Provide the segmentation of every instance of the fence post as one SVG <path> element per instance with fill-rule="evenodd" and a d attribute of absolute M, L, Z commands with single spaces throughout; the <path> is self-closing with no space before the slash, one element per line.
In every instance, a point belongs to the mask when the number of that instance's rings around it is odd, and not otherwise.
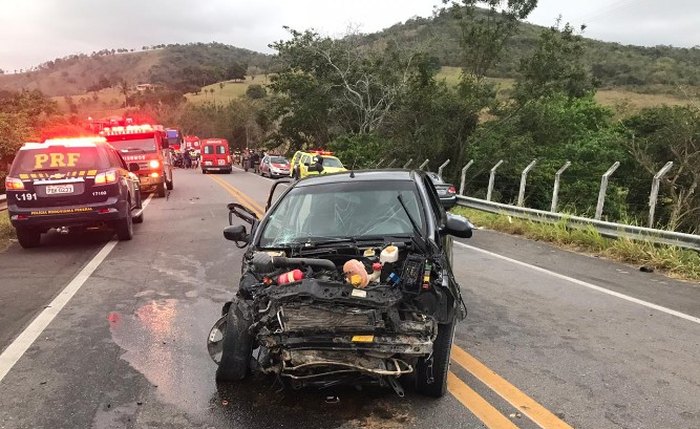
<path fill-rule="evenodd" d="M 390 168 L 396 161 L 395 157 L 387 166 L 386 168 Z"/>
<path fill-rule="evenodd" d="M 377 163 L 375 166 L 375 170 L 377 168 L 379 168 L 380 164 L 382 164 L 385 160 L 385 158 L 383 158 L 378 162 Z"/>
<path fill-rule="evenodd" d="M 558 203 L 558 195 L 560 187 L 560 180 L 561 176 L 566 169 L 571 165 L 571 162 L 567 160 L 565 164 L 555 173 L 554 189 L 553 190 L 551 207 L 550 211 L 556 214 Z"/>
<path fill-rule="evenodd" d="M 655 208 L 657 204 L 657 200 L 661 178 L 672 168 L 674 162 L 669 161 L 654 175 L 652 183 L 651 191 L 649 199 L 649 210 L 648 227 L 653 229 L 654 225 Z"/>
<path fill-rule="evenodd" d="M 490 171 L 489 182 L 488 186 L 486 199 L 487 201 L 491 201 L 492 193 L 494 185 L 495 177 L 495 173 L 498 167 L 504 162 L 503 160 L 499 160 L 491 169 Z"/>
<path fill-rule="evenodd" d="M 620 161 L 617 161 L 602 175 L 600 189 L 598 198 L 596 210 L 594 219 L 601 220 L 605 200 L 609 177 L 613 174 L 620 165 Z"/>
<path fill-rule="evenodd" d="M 475 162 L 472 158 L 462 169 L 461 172 L 461 178 L 459 194 L 464 195 L 465 184 L 466 176 L 466 172 L 470 166 Z"/>
<path fill-rule="evenodd" d="M 414 158 L 410 158 L 403 166 L 402 168 L 404 169 L 408 168 L 408 166 L 412 163 L 413 159 Z"/>
<path fill-rule="evenodd" d="M 527 176 L 529 172 L 536 164 L 537 160 L 535 159 L 522 171 L 521 176 L 519 191 L 517 203 L 517 206 L 522 207 L 524 203 L 525 192 Z"/>
<path fill-rule="evenodd" d="M 442 172 L 445 166 L 446 166 L 450 163 L 450 159 L 447 159 L 444 163 L 440 165 L 438 169 L 438 173 L 437 173 L 442 179 Z"/>
<path fill-rule="evenodd" d="M 421 170 L 423 170 L 427 165 L 429 161 L 429 159 L 426 159 L 419 167 L 418 169 Z"/>

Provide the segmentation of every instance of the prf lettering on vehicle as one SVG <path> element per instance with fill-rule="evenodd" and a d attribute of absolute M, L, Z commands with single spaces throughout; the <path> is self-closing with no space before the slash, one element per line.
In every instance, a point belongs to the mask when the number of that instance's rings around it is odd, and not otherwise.
<path fill-rule="evenodd" d="M 54 168 L 63 167 L 74 167 L 77 163 L 80 157 L 80 153 L 41 153 L 34 155 L 35 161 L 34 169 Z"/>

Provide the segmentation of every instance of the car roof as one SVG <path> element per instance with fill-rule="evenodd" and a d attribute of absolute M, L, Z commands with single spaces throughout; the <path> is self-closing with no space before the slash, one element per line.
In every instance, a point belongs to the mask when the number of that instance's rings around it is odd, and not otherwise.
<path fill-rule="evenodd" d="M 415 170 L 393 169 L 383 169 L 379 170 L 368 170 L 346 171 L 338 173 L 309 176 L 298 182 L 295 187 L 313 186 L 317 185 L 330 184 L 358 181 L 415 181 L 417 176 L 422 173 Z"/>

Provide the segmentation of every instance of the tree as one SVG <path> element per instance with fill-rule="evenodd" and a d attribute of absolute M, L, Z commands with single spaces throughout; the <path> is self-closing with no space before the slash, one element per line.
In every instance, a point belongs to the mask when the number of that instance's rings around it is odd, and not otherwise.
<path fill-rule="evenodd" d="M 575 34 L 574 29 L 568 23 L 561 29 L 558 24 L 542 31 L 534 52 L 522 60 L 519 68 L 520 76 L 517 80 L 515 90 L 515 98 L 522 104 L 528 100 L 556 93 L 563 93 L 570 97 L 581 97 L 593 91 L 594 87 L 591 74 L 584 63 L 585 48 L 583 39 L 579 34 Z"/>
<path fill-rule="evenodd" d="M 120 94 L 124 96 L 125 100 L 124 106 L 128 106 L 129 104 L 129 96 L 130 88 L 128 83 L 125 78 L 124 80 L 123 78 L 119 81 L 118 85 Z"/>
<path fill-rule="evenodd" d="M 267 94 L 266 90 L 265 89 L 262 85 L 257 84 L 253 84 L 248 86 L 246 90 L 246 96 L 251 99 L 259 99 L 264 98 Z"/>
<path fill-rule="evenodd" d="M 460 29 L 460 42 L 463 49 L 462 54 L 466 72 L 478 80 L 482 79 L 488 72 L 501 58 L 508 42 L 517 31 L 521 20 L 527 18 L 537 5 L 537 0 L 509 0 L 506 5 L 502 8 L 503 0 L 443 0 L 444 4 L 448 5 L 453 16 L 458 22 Z M 486 6 L 486 11 L 478 6 Z"/>
<path fill-rule="evenodd" d="M 664 106 L 645 109 L 638 114 L 625 120 L 623 124 L 630 135 L 627 146 L 637 165 L 647 172 L 647 180 L 640 183 L 637 192 L 630 192 L 641 197 L 648 195 L 650 179 L 668 161 L 674 161 L 673 167 L 661 181 L 660 215 L 670 229 L 698 233 L 700 229 L 700 110 L 693 106 L 678 106 L 672 107 Z"/>

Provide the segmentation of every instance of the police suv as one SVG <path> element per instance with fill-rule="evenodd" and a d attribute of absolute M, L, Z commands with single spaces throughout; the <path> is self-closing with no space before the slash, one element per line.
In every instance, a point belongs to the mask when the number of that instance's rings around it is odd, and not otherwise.
<path fill-rule="evenodd" d="M 92 227 L 104 227 L 113 229 L 120 240 L 130 240 L 133 235 L 133 224 L 144 221 L 139 179 L 132 171 L 139 170 L 139 165 L 135 163 L 127 165 L 119 153 L 102 137 L 50 139 L 42 143 L 25 143 L 18 152 L 6 178 L 6 187 L 8 211 L 12 225 L 16 228 L 19 243 L 24 249 L 40 245 L 41 235 L 54 227 L 64 234 L 70 230 Z"/>

